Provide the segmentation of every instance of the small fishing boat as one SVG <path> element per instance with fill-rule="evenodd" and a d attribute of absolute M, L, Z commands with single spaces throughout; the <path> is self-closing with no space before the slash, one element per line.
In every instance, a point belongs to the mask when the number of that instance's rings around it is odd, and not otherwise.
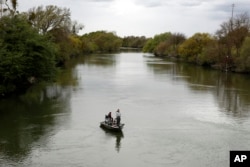
<path fill-rule="evenodd" d="M 100 127 L 101 127 L 108 130 L 116 132 L 121 132 L 125 124 L 122 124 L 122 122 L 119 126 L 115 123 L 112 123 L 108 121 L 102 121 L 104 122 L 100 122 Z"/>

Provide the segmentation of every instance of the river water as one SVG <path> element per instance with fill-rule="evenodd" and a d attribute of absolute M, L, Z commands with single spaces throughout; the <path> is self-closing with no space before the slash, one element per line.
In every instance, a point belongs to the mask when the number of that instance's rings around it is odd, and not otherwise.
<path fill-rule="evenodd" d="M 229 166 L 229 150 L 250 150 L 250 80 L 249 76 L 220 72 L 186 64 L 173 62 L 154 57 L 150 54 L 146 54 L 138 52 L 123 52 L 125 53 L 92 55 L 86 56 L 73 60 L 67 64 L 67 68 L 63 69 L 56 83 L 45 86 L 38 86 L 30 90 L 24 95 L 7 99 L 0 101 L 0 167 L 53 167 L 57 166 L 64 167 L 112 167 L 116 166 L 125 167 L 187 167 L 216 166 L 225 167 Z M 100 128 L 99 124 L 108 112 L 113 112 L 113 116 L 119 107 L 122 117 L 121 121 L 125 124 L 123 133 L 119 134 L 111 133 Z"/>

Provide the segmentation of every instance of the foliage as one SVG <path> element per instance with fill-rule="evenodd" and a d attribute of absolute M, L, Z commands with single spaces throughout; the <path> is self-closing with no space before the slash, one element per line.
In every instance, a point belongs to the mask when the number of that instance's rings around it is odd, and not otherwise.
<path fill-rule="evenodd" d="M 138 48 L 143 48 L 146 42 L 147 42 L 147 38 L 144 36 L 139 37 L 133 36 L 126 36 L 128 37 L 124 37 L 122 43 L 122 47 Z"/>
<path fill-rule="evenodd" d="M 239 53 L 240 52 L 238 52 L 245 38 L 249 32 L 250 26 L 250 21 L 249 17 L 247 13 L 243 13 L 243 14 L 238 15 L 234 18 L 229 19 L 228 21 L 221 24 L 221 28 L 216 32 L 216 34 L 220 42 L 226 44 L 226 45 L 228 48 L 229 52 L 229 56 L 231 56 L 232 47 L 235 47 L 237 50 L 237 57 Z"/>
<path fill-rule="evenodd" d="M 205 45 L 204 45 L 201 53 L 199 54 L 198 55 L 197 60 L 197 64 L 209 66 L 212 66 L 216 64 L 216 62 L 217 62 L 221 61 L 218 59 L 220 58 L 219 53 L 220 51 L 219 46 L 216 40 L 214 39 L 210 39 L 210 41 L 209 39 Z"/>
<path fill-rule="evenodd" d="M 247 37 L 243 43 L 243 44 L 240 51 L 240 58 L 239 56 L 236 60 L 236 70 L 239 71 L 250 72 L 250 37 Z"/>
<path fill-rule="evenodd" d="M 83 48 L 82 48 L 84 52 L 90 52 L 88 53 L 99 52 L 111 52 L 118 51 L 120 48 L 122 44 L 122 40 L 113 32 L 100 31 L 96 31 L 88 34 L 83 35 L 81 38 L 83 44 Z"/>
<path fill-rule="evenodd" d="M 149 39 L 143 48 L 143 52 L 147 52 L 154 53 L 156 52 L 156 47 L 162 42 L 164 42 L 170 38 L 171 34 L 170 32 L 165 32 L 167 33 L 158 34 L 160 35 L 155 35 L 153 39 Z"/>
<path fill-rule="evenodd" d="M 58 51 L 58 54 L 56 54 L 56 63 L 59 64 L 64 64 L 64 62 L 70 59 L 72 51 L 72 47 L 70 37 L 68 33 L 63 30 L 65 29 L 59 28 L 58 29 L 54 29 L 49 32 L 48 35 L 50 35 L 50 36 Z"/>
<path fill-rule="evenodd" d="M 166 33 L 165 33 L 157 35 L 152 39 L 148 40 L 148 41 L 143 49 L 144 52 L 151 52 L 159 56 L 177 56 L 178 53 L 177 52 L 179 45 L 186 39 L 185 35 L 184 35 L 180 33 L 175 33 L 173 34 L 169 32 L 168 32 Z"/>
<path fill-rule="evenodd" d="M 231 67 L 235 66 L 236 60 L 239 60 L 240 54 L 240 50 L 245 39 L 248 36 L 250 28 L 250 21 L 249 17 L 247 13 L 243 13 L 243 14 L 238 15 L 234 18 L 230 18 L 227 22 L 222 23 L 220 28 L 216 33 L 217 39 L 218 37 L 219 44 L 224 51 L 225 51 L 224 56 L 225 58 L 228 57 L 232 60 L 229 65 Z M 227 64 L 227 61 L 223 61 L 226 62 Z"/>
<path fill-rule="evenodd" d="M 182 58 L 183 58 L 189 62 L 194 63 L 199 63 L 199 58 L 201 53 L 202 54 L 204 48 L 213 40 L 211 36 L 207 33 L 197 33 L 195 34 L 184 42 L 184 43 L 181 44 L 178 51 Z"/>
<path fill-rule="evenodd" d="M 25 18 L 21 15 L 17 15 L 13 17 L 2 17 L 0 20 L 0 85 L 0 93 L 5 94 L 17 91 L 24 91 L 28 87 L 35 82 L 46 81 L 52 80 L 55 74 L 56 69 L 55 67 L 54 56 L 56 52 L 53 46 L 55 46 L 46 37 L 39 34 L 30 26 Z"/>
<path fill-rule="evenodd" d="M 71 45 L 71 53 L 74 57 L 74 55 L 78 55 L 81 54 L 82 50 L 82 42 L 79 36 L 72 34 L 69 36 L 69 38 Z"/>
<path fill-rule="evenodd" d="M 173 33 L 175 34 L 171 34 L 165 41 L 159 43 L 161 44 L 157 45 L 156 49 L 155 54 L 163 56 L 177 56 L 178 54 L 178 49 L 179 47 L 186 39 L 185 35 L 184 35 L 180 33 Z"/>
<path fill-rule="evenodd" d="M 154 42 L 153 38 L 149 38 L 143 48 L 143 52 L 146 52 L 153 53 L 155 48 Z"/>
<path fill-rule="evenodd" d="M 50 35 L 57 48 L 59 52 L 56 56 L 56 60 L 57 64 L 64 64 L 64 62 L 68 60 L 73 56 L 80 54 L 81 50 L 80 45 L 80 40 L 77 36 L 78 31 L 82 29 L 83 27 L 82 25 L 77 23 L 76 21 L 72 21 L 70 17 L 70 10 L 66 8 L 61 8 L 56 6 L 50 5 L 45 7 L 41 6 L 35 7 L 29 10 L 30 11 L 26 14 L 29 22 L 33 27 L 37 29 L 39 33 L 43 34 L 47 34 Z"/>

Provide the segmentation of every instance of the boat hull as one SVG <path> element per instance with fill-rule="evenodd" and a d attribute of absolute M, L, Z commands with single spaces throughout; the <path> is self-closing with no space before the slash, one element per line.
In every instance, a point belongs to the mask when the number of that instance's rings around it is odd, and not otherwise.
<path fill-rule="evenodd" d="M 111 125 L 104 121 L 100 123 L 100 127 L 101 127 L 108 130 L 116 132 L 121 132 L 123 128 L 124 124 L 120 124 L 120 126 L 115 125 L 113 124 Z"/>

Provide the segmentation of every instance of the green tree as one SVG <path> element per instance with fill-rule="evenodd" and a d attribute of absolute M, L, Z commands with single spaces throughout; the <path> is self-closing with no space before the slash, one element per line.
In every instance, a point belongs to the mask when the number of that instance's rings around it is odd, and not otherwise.
<path fill-rule="evenodd" d="M 186 40 L 186 36 L 184 34 L 180 33 L 173 33 L 175 34 L 171 34 L 171 36 L 168 42 L 170 45 L 170 47 L 168 53 L 169 54 L 173 56 L 177 56 L 178 54 L 178 49 L 182 43 Z"/>
<path fill-rule="evenodd" d="M 57 65 L 62 65 L 73 56 L 72 40 L 71 42 L 70 38 L 70 34 L 63 28 L 56 28 L 47 33 L 51 38 L 54 44 L 55 44 L 58 51 L 58 54 L 56 54 L 56 61 Z"/>
<path fill-rule="evenodd" d="M 128 36 L 123 38 L 122 47 L 138 48 L 143 48 L 146 42 L 147 42 L 147 38 L 144 36 L 139 37 L 135 36 Z"/>
<path fill-rule="evenodd" d="M 202 55 L 203 50 L 212 39 L 212 37 L 207 33 L 197 33 L 195 34 L 180 45 L 178 52 L 181 56 L 183 58 L 189 62 L 195 63 L 199 63 L 199 58 L 201 53 Z"/>
<path fill-rule="evenodd" d="M 202 52 L 199 54 L 198 55 L 196 64 L 197 62 L 199 65 L 210 66 L 214 66 L 215 68 L 215 64 L 218 68 L 218 62 L 221 62 L 220 58 L 220 54 L 218 53 L 222 52 L 219 47 L 218 42 L 216 39 L 210 38 L 207 42 L 203 47 Z"/>
<path fill-rule="evenodd" d="M 98 31 L 83 35 L 81 38 L 84 46 L 88 48 L 84 48 L 82 49 L 86 52 L 111 52 L 118 51 L 120 48 L 122 44 L 122 39 L 117 36 L 114 32 Z"/>
<path fill-rule="evenodd" d="M 71 44 L 72 52 L 71 54 L 74 56 L 81 54 L 82 50 L 81 52 L 82 46 L 82 42 L 79 36 L 73 34 L 69 36 L 69 39 Z"/>
<path fill-rule="evenodd" d="M 167 33 L 163 33 L 161 34 L 155 35 L 153 39 L 149 39 L 145 45 L 143 49 L 144 53 L 145 52 L 155 53 L 157 55 L 162 53 L 157 52 L 157 49 L 156 49 L 158 45 L 162 42 L 166 42 L 171 36 L 171 33 L 169 32 L 165 32 Z"/>
<path fill-rule="evenodd" d="M 178 49 L 181 43 L 182 44 L 186 39 L 185 35 L 184 35 L 180 33 L 173 33 L 175 34 L 170 34 L 170 36 L 168 36 L 165 40 L 161 42 L 157 45 L 155 50 L 155 54 L 162 56 L 177 56 L 178 54 Z"/>
<path fill-rule="evenodd" d="M 52 80 L 54 76 L 56 71 L 54 58 L 56 51 L 54 48 L 54 46 L 45 36 L 41 35 L 28 24 L 27 20 L 21 15 L 17 15 L 13 17 L 2 17 L 0 20 L 0 85 L 0 94 L 6 94 L 18 91 L 24 91 L 35 82 L 46 81 Z"/>
<path fill-rule="evenodd" d="M 243 44 L 240 50 L 240 58 L 239 56 L 236 60 L 236 70 L 240 72 L 248 72 L 249 74 L 250 70 L 250 37 L 247 37 L 243 43 Z"/>
<path fill-rule="evenodd" d="M 153 53 L 155 48 L 154 39 L 153 38 L 149 38 L 143 48 L 143 52 L 146 52 Z"/>

